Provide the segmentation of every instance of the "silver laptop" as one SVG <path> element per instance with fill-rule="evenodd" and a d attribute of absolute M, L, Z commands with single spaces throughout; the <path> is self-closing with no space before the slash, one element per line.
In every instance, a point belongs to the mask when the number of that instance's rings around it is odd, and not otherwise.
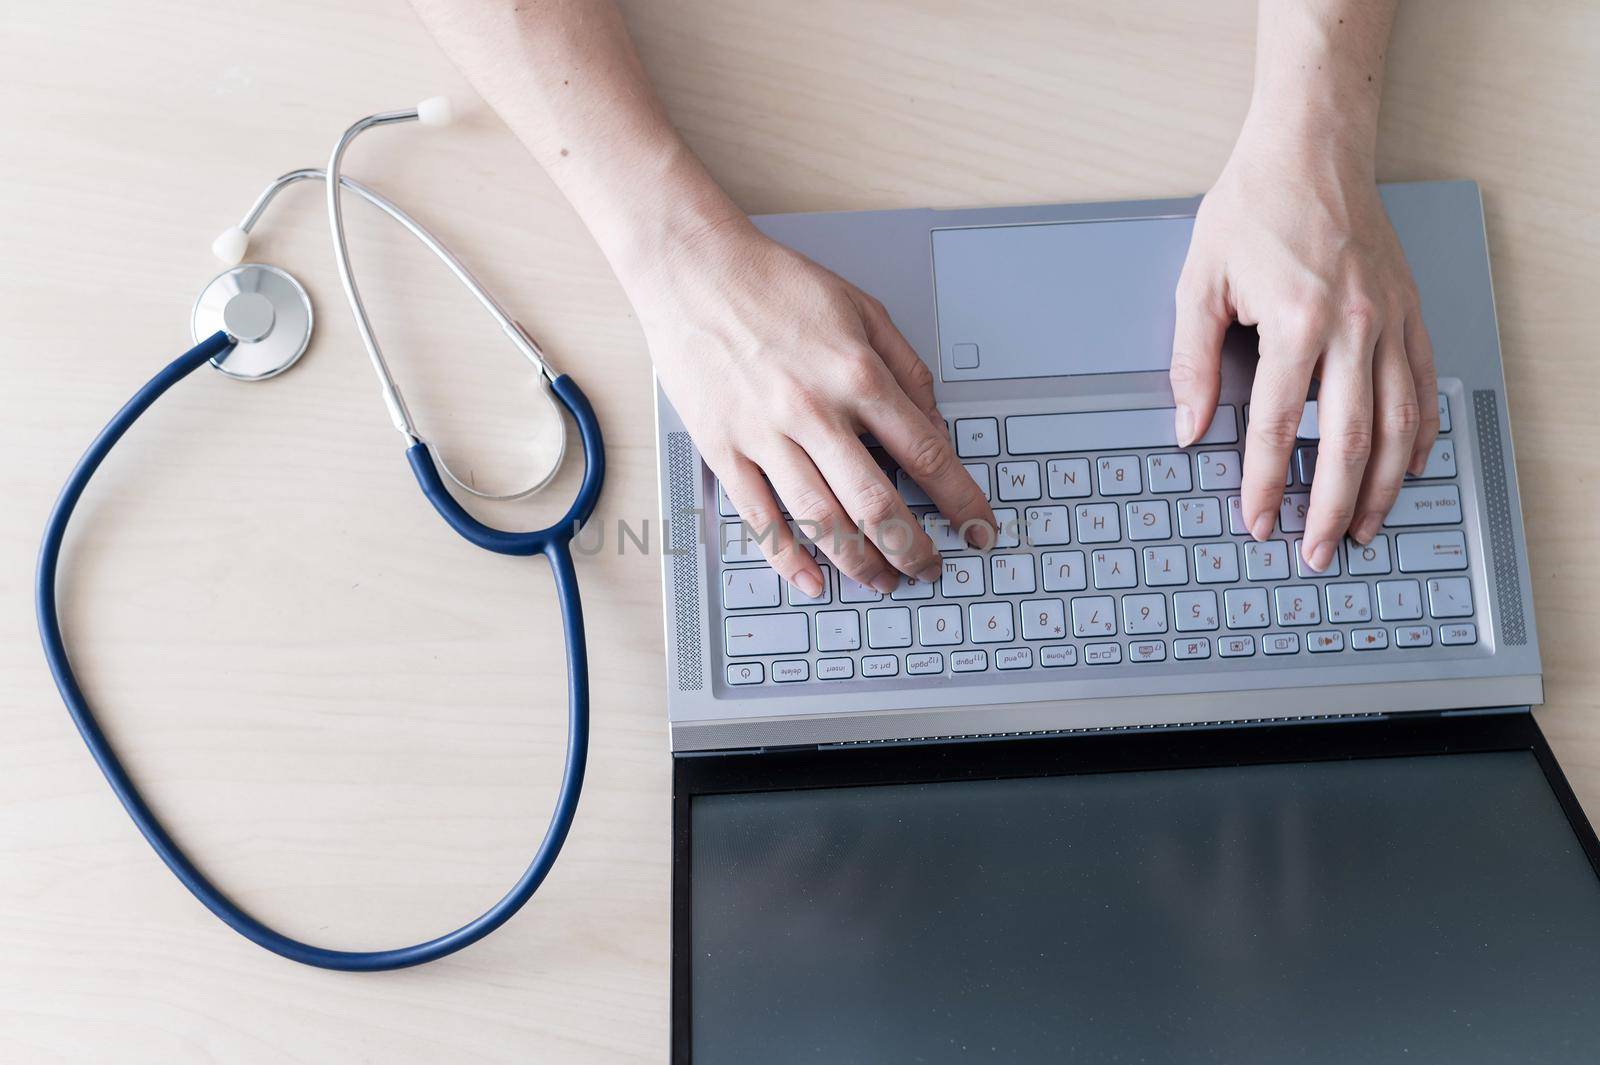
<path fill-rule="evenodd" d="M 1600 946 L 1600 850 L 1527 711 L 1541 700 L 1540 662 L 1479 189 L 1470 181 L 1385 186 L 1382 196 L 1414 272 L 1437 357 L 1441 432 L 1421 476 L 1408 478 L 1381 534 L 1365 547 L 1346 541 L 1325 574 L 1302 569 L 1298 545 L 1317 454 L 1316 402 L 1308 403 L 1275 536 L 1256 544 L 1239 519 L 1240 464 L 1255 357 L 1251 332 L 1229 333 L 1219 414 L 1201 442 L 1177 449 L 1168 379 L 1176 286 L 1199 200 L 770 216 L 755 220 L 765 232 L 876 295 L 929 366 L 956 451 L 1003 524 L 994 550 L 971 551 L 887 457 L 884 465 L 944 555 L 940 582 L 906 580 L 889 596 L 853 582 L 819 556 L 828 587 L 813 601 L 778 580 L 701 459 L 669 402 L 657 398 L 670 734 L 675 760 L 674 1056 L 677 1061 L 963 1061 L 955 1046 L 999 1047 L 994 1060 L 1034 1060 L 1073 1039 L 1096 1060 L 1169 1060 L 1140 1010 L 1179 1009 L 1229 1015 L 1239 1004 L 1185 991 L 1193 979 L 1263 980 L 1262 993 L 1289 996 L 1258 1045 L 1213 1043 L 1206 1060 L 1388 1060 L 1385 1042 L 1298 1045 L 1295 1013 L 1340 991 L 1352 960 L 1401 953 L 1404 993 L 1351 1014 L 1372 1033 L 1409 1008 L 1416 1028 L 1393 1022 L 1393 1043 L 1467 1062 L 1488 1045 L 1428 1025 L 1435 993 L 1480 1010 L 1481 1032 L 1530 1031 L 1522 1060 L 1596 1060 L 1544 1050 L 1577 1021 L 1493 997 L 1505 984 L 1600 994 L 1600 970 L 1581 953 Z M 1080 913 L 1150 929 L 1190 904 L 1148 899 L 1150 856 L 1173 849 L 1166 872 L 1178 886 L 1228 869 L 1252 903 L 1238 934 L 1305 933 L 1382 905 L 1416 935 L 1413 954 L 1395 929 L 1320 944 L 1340 956 L 1306 973 L 1268 951 L 1255 968 L 1205 938 L 1152 950 L 1148 986 L 1183 972 L 1167 998 L 1111 1007 L 1097 981 L 1146 947 L 1086 945 L 1087 924 L 1042 931 L 1041 948 L 1075 960 L 1040 971 L 1030 932 Z M 1495 825 L 1471 823 L 1472 836 L 1503 869 L 1574 855 L 1559 885 L 1526 883 L 1558 910 L 1508 917 L 1488 885 L 1453 876 L 1450 810 L 1522 810 L 1497 851 Z M 1517 942 L 1516 962 L 1476 968 L 1466 953 L 1443 986 L 1426 964 L 1488 920 Z M 1284 862 L 1343 886 L 1285 902 Z M 1352 840 L 1393 833 L 1387 844 L 1425 863 L 1400 885 L 1393 851 L 1357 852 Z M 1291 820 L 1250 827 L 1238 795 Z M 1208 1038 L 1177 1026 L 1171 1061 Z M 1448 921 L 1431 907 L 1454 886 L 1466 892 Z M 1105 770 L 1142 783 L 1107 799 Z M 987 864 L 1013 876 L 999 884 L 971 879 Z M 959 838 L 964 817 L 994 849 Z M 1529 946 L 1541 929 L 1561 928 L 1561 941 Z M 1488 763 L 1428 759 L 1471 751 Z"/>
<path fill-rule="evenodd" d="M 1186 253 L 1197 200 L 946 211 L 900 211 L 777 216 L 756 219 L 763 230 L 876 295 L 934 372 L 937 397 L 960 457 L 1011 533 L 991 552 L 968 551 L 903 473 L 897 483 L 945 552 L 943 580 L 935 587 L 910 580 L 886 597 L 825 566 L 830 586 L 815 603 L 782 586 L 702 462 L 668 401 L 657 400 L 663 518 L 676 551 L 664 564 L 670 732 L 674 751 L 1209 722 L 1540 702 L 1540 667 L 1480 199 L 1471 182 L 1387 186 L 1384 199 L 1414 271 L 1438 361 L 1441 433 L 1422 477 L 1408 480 L 1383 532 L 1366 548 L 1346 542 L 1326 574 L 1301 569 L 1297 547 L 1316 458 L 1315 403 L 1309 406 L 1275 538 L 1254 544 L 1239 519 L 1240 463 L 1254 358 L 1247 335 L 1229 335 L 1219 413 L 1203 441 L 1177 450 L 1167 374 L 1174 325 L 1173 290 Z"/>

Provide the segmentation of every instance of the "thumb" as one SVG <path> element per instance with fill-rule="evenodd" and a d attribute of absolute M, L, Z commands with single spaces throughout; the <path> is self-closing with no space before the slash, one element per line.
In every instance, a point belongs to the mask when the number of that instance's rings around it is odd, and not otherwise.
<path fill-rule="evenodd" d="M 1169 377 L 1176 405 L 1175 427 L 1178 446 L 1188 446 L 1201 437 L 1209 427 L 1219 398 L 1222 342 L 1232 319 L 1217 287 L 1210 283 L 1194 283 L 1187 267 L 1176 290 L 1176 323 Z"/>

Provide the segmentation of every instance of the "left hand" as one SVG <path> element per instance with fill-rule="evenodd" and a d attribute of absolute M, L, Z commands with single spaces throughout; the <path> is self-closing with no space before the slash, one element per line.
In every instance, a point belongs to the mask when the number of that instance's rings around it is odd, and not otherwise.
<path fill-rule="evenodd" d="M 1187 445 L 1206 431 L 1218 403 L 1222 338 L 1232 320 L 1258 328 L 1259 346 L 1243 464 L 1242 505 L 1246 524 L 1257 541 L 1272 536 L 1310 380 L 1318 377 L 1320 443 L 1301 556 L 1318 573 L 1327 569 L 1344 534 L 1366 544 L 1380 529 L 1407 471 L 1419 472 L 1437 433 L 1436 380 L 1431 345 L 1422 320 L 1416 286 L 1378 193 L 1369 158 L 1342 150 L 1335 136 L 1247 122 L 1233 155 L 1199 210 L 1177 293 L 1177 324 L 1171 370 L 1179 443 Z"/>

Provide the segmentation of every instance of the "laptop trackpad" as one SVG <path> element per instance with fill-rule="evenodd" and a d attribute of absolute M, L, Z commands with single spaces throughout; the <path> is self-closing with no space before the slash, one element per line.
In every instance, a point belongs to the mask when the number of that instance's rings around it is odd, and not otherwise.
<path fill-rule="evenodd" d="M 1595 1003 L 1600 1001 L 1600 885 L 1531 752 L 1508 752 L 694 796 L 690 938 L 693 1061 L 700 1063 L 1186 1062 L 1269 1063 L 1595 1061 Z"/>
<path fill-rule="evenodd" d="M 935 292 L 942 380 L 966 381 L 1163 370 L 1168 369 L 1174 326 L 1174 290 L 1187 252 L 1193 218 L 1173 218 L 934 229 L 932 234 Z"/>

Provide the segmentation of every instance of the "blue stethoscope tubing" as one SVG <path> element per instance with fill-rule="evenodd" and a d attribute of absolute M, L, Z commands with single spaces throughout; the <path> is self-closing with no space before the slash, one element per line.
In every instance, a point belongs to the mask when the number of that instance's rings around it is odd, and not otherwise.
<path fill-rule="evenodd" d="M 543 554 L 550 564 L 563 619 L 568 676 L 568 736 L 562 781 L 547 830 L 529 865 L 512 888 L 481 916 L 437 938 L 406 947 L 371 951 L 344 951 L 315 946 L 284 935 L 246 913 L 203 874 L 156 818 L 100 727 L 73 670 L 59 623 L 56 586 L 62 543 L 75 507 L 98 467 L 137 419 L 162 395 L 204 363 L 223 359 L 236 342 L 223 330 L 209 336 L 162 369 L 127 402 L 96 437 L 69 476 L 51 512 L 41 547 L 36 578 L 36 614 L 49 669 L 76 727 L 121 804 L 165 864 L 205 907 L 245 938 L 292 961 L 332 970 L 369 972 L 398 969 L 427 963 L 468 947 L 501 926 L 527 902 L 547 876 L 571 828 L 583 782 L 588 748 L 589 687 L 582 607 L 569 545 L 597 503 L 605 472 L 603 443 L 597 418 L 585 395 L 567 374 L 554 377 L 549 387 L 580 429 L 586 469 L 573 503 L 559 522 L 540 530 L 508 533 L 472 518 L 447 489 L 426 443 L 418 439 L 407 449 L 407 458 L 424 495 L 450 527 L 470 543 L 496 553 L 518 556 Z"/>

